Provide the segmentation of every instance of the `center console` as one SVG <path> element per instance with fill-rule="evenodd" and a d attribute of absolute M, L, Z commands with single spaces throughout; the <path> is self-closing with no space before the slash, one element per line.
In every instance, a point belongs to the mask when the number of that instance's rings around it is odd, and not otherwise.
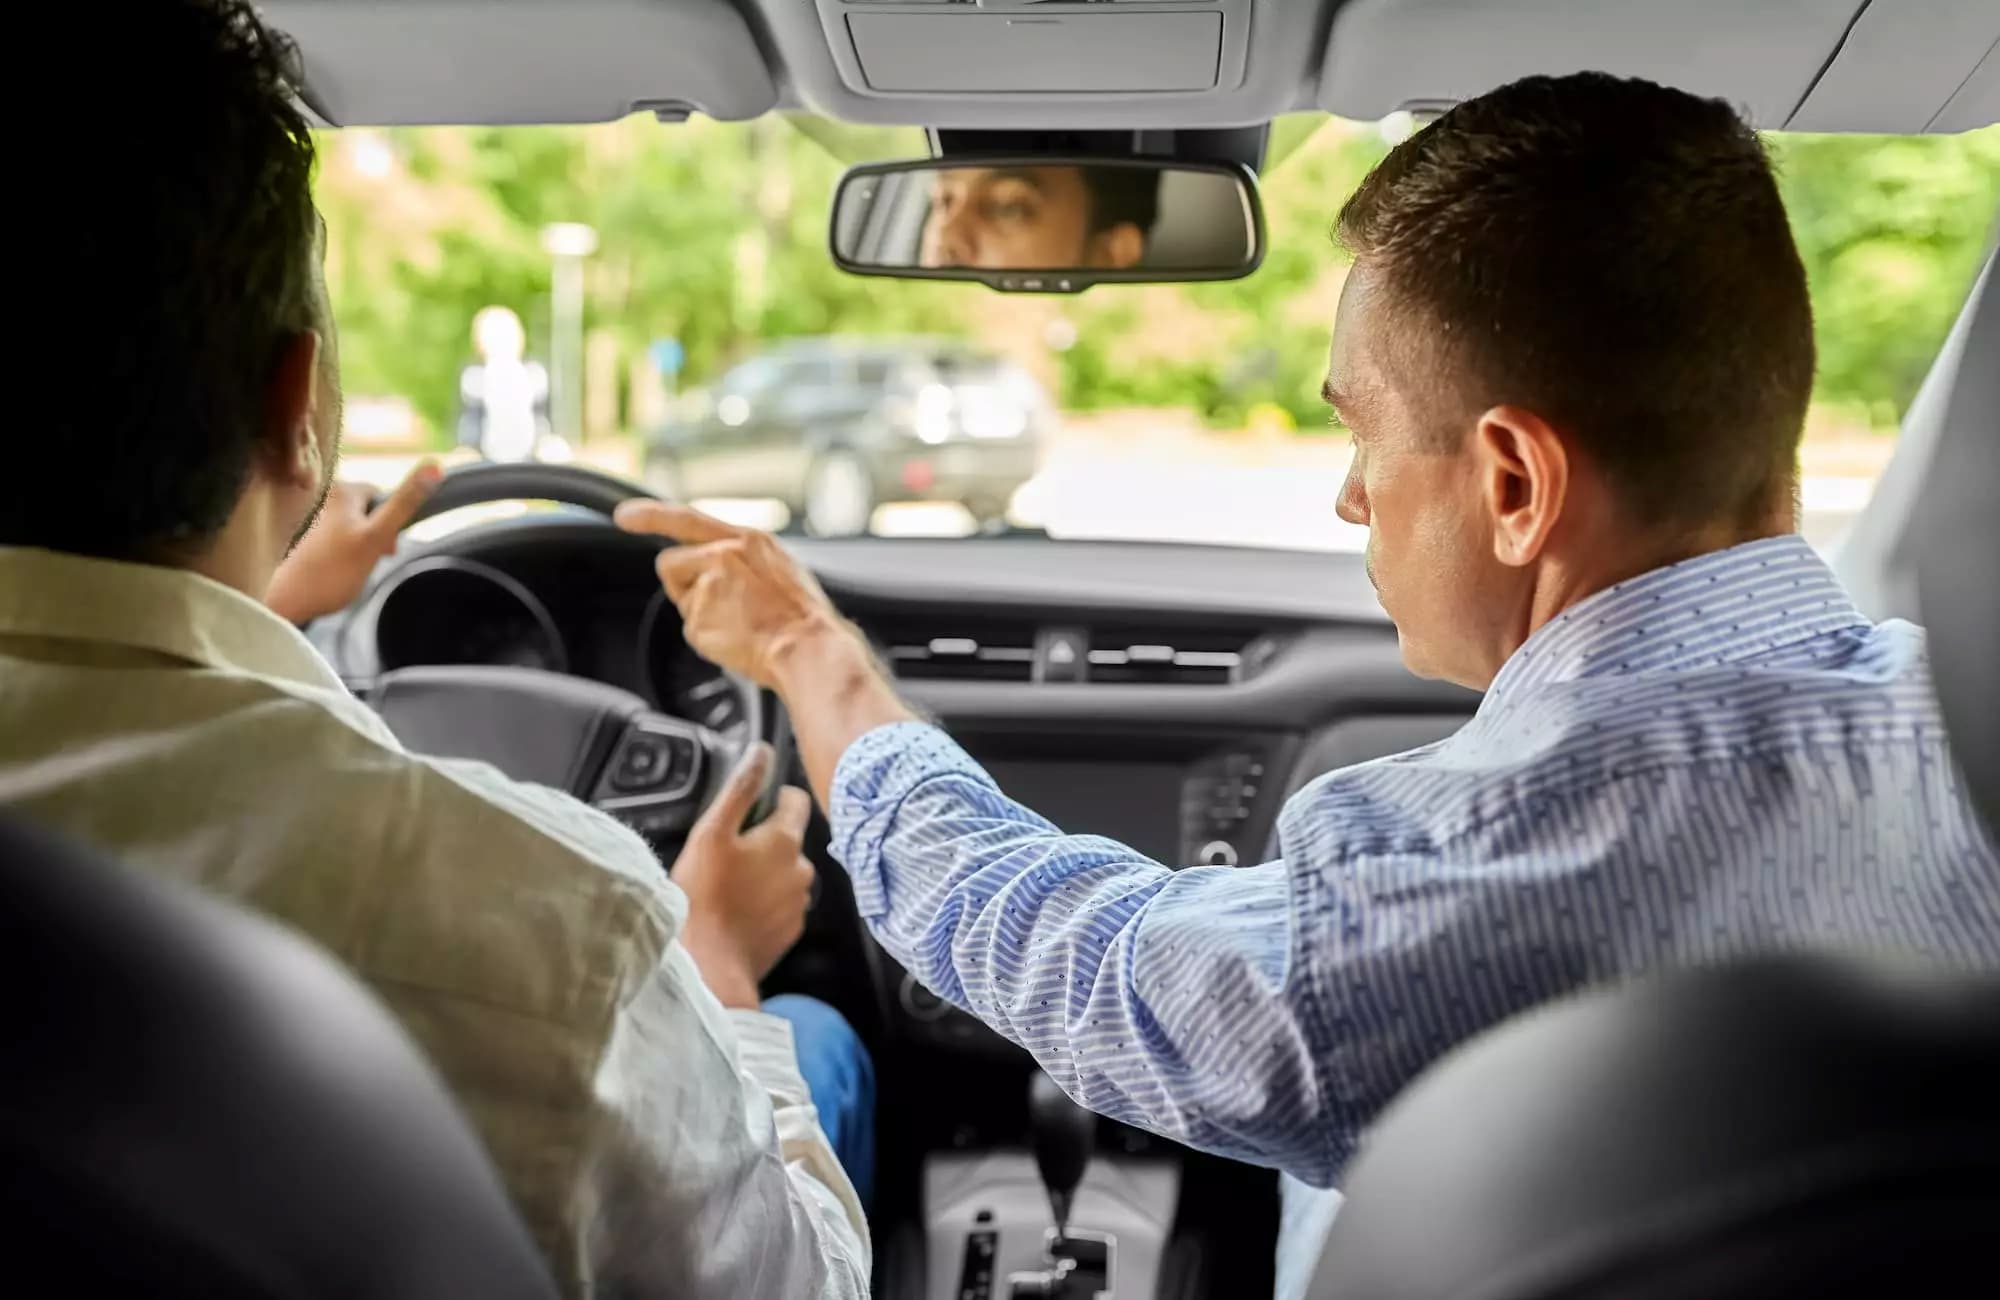
<path fill-rule="evenodd" d="M 1175 1219 L 1181 1170 L 1178 1160 L 1095 1158 L 1097 1118 L 1070 1100 L 1047 1075 L 1035 1070 L 1029 1082 L 1029 1158 L 1009 1152 L 932 1154 L 925 1163 L 926 1250 L 930 1265 L 925 1300 L 1021 1300 L 1028 1296 L 1057 1300 L 1153 1300 Z"/>
<path fill-rule="evenodd" d="M 1143 735 L 1017 733 L 954 728 L 954 737 L 987 769 L 1007 795 L 1070 833 L 1103 835 L 1164 866 L 1252 866 L 1264 860 L 1298 742 L 1289 735 L 1266 733 L 1165 732 Z M 1014 1051 L 988 1029 L 938 999 L 882 956 L 889 987 L 895 989 L 899 1028 L 917 1040 L 960 1050 Z"/>
<path fill-rule="evenodd" d="M 1288 737 L 1188 735 L 1014 738 L 999 732 L 960 736 L 961 742 L 991 773 L 1010 797 L 1049 818 L 1067 833 L 1107 835 L 1168 866 L 1232 866 L 1259 860 L 1282 797 L 1282 775 L 1295 743 Z"/>
<path fill-rule="evenodd" d="M 1175 1160 L 1104 1156 L 1094 1159 L 1075 1193 L 1070 1226 L 1059 1240 L 1051 1224 L 1046 1195 L 1031 1156 L 1016 1152 L 938 1153 L 926 1158 L 923 1189 L 925 1211 L 927 1300 L 1011 1300 L 1031 1296 L 1062 1296 L 1072 1300 L 1154 1300 L 1180 1194 L 1181 1168 Z"/>
<path fill-rule="evenodd" d="M 1244 744 L 1210 753 L 1186 770 L 1182 781 L 1180 810 L 1182 851 L 1178 863 L 1230 867 L 1258 861 L 1269 838 L 1269 823 L 1275 818 L 1276 782 L 1270 775 L 1268 746 Z"/>

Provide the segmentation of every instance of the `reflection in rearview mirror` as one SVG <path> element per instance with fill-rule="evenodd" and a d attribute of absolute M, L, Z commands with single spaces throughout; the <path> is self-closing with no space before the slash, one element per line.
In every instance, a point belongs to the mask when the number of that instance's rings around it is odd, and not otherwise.
<path fill-rule="evenodd" d="M 912 278 L 973 279 L 1006 289 L 1073 292 L 1094 283 L 1226 279 L 1246 275 L 1262 260 L 1262 220 L 1254 179 L 1246 169 L 1231 165 L 1119 160 L 1009 158 L 868 165 L 849 170 L 835 196 L 831 240 L 836 263 L 851 272 Z"/>

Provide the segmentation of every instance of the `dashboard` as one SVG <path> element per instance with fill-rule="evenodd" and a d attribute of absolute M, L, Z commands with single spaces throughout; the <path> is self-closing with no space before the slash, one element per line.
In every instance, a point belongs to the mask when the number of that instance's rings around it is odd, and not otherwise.
<path fill-rule="evenodd" d="M 728 734 L 744 724 L 744 704 L 734 683 L 686 647 L 676 611 L 658 587 L 647 555 L 619 553 L 584 559 L 505 541 L 476 555 L 446 552 L 421 555 L 388 571 L 332 635 L 330 659 L 348 680 L 361 683 L 394 669 L 427 665 L 493 665 L 525 667 L 586 677 L 632 691 L 660 710 Z"/>
<path fill-rule="evenodd" d="M 1001 538 L 976 541 L 788 540 L 834 600 L 871 638 L 907 697 L 946 728 L 1013 797 L 1072 833 L 1106 835 L 1168 866 L 1234 867 L 1269 860 L 1279 810 L 1294 791 L 1324 772 L 1438 739 L 1457 729 L 1478 704 L 1475 694 L 1410 676 L 1357 557 L 1207 547 Z M 634 691 L 659 710 L 724 731 L 747 725 L 746 704 L 732 681 L 690 652 L 653 572 L 656 543 L 620 533 L 585 512 L 555 512 L 475 526 L 398 554 L 350 613 L 309 633 L 345 678 L 359 686 L 386 670 L 425 664 L 512 664 L 583 676 Z M 807 848 L 821 864 L 821 899 L 788 965 L 790 986 L 872 1000 L 886 1035 L 950 1052 L 1011 1053 L 1017 1050 L 920 987 L 865 934 L 843 874 L 824 861 L 825 827 L 816 824 Z"/>

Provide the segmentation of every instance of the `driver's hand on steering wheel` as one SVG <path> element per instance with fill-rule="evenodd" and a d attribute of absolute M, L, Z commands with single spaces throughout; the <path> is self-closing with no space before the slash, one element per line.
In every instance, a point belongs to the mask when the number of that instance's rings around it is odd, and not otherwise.
<path fill-rule="evenodd" d="M 725 1007 L 754 1010 L 760 1007 L 759 982 L 802 934 L 816 872 L 801 852 L 812 805 L 809 794 L 795 787 L 782 788 L 771 816 L 747 832 L 740 829 L 768 780 L 774 756 L 771 745 L 758 741 L 749 750 L 693 828 L 669 873 L 689 898 L 688 917 L 680 935 L 705 983 Z"/>
<path fill-rule="evenodd" d="M 297 626 L 344 609 L 359 595 L 378 561 L 393 552 L 399 535 L 441 480 L 443 470 L 435 459 L 420 461 L 381 503 L 369 509 L 373 490 L 365 484 L 345 482 L 332 483 L 317 518 L 278 568 L 266 592 L 266 606 Z"/>

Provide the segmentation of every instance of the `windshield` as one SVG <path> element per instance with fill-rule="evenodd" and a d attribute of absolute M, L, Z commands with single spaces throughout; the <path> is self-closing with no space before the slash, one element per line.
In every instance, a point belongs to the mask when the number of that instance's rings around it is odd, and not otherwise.
<path fill-rule="evenodd" d="M 1333 513 L 1351 449 L 1317 396 L 1346 262 L 1327 237 L 1334 213 L 1409 123 L 1357 123 L 1309 113 L 1274 122 L 1263 177 L 1270 251 L 1257 273 L 1232 283 L 1098 287 L 1080 296 L 1000 295 L 979 286 L 849 277 L 830 263 L 827 206 L 845 164 L 925 153 L 921 132 L 851 128 L 802 117 L 664 126 L 646 117 L 586 128 L 439 128 L 326 132 L 316 192 L 328 225 L 327 275 L 342 338 L 348 474 L 388 483 L 417 455 L 585 461 L 740 521 L 825 535 L 981 537 L 1026 528 L 1057 536 L 1358 551 L 1363 534 Z M 1813 294 L 1821 363 L 1803 463 L 1804 528 L 1815 543 L 1830 544 L 1866 501 L 1892 450 L 1894 431 L 1964 297 L 2000 209 L 2000 127 L 1953 137 L 1771 137 Z"/>

